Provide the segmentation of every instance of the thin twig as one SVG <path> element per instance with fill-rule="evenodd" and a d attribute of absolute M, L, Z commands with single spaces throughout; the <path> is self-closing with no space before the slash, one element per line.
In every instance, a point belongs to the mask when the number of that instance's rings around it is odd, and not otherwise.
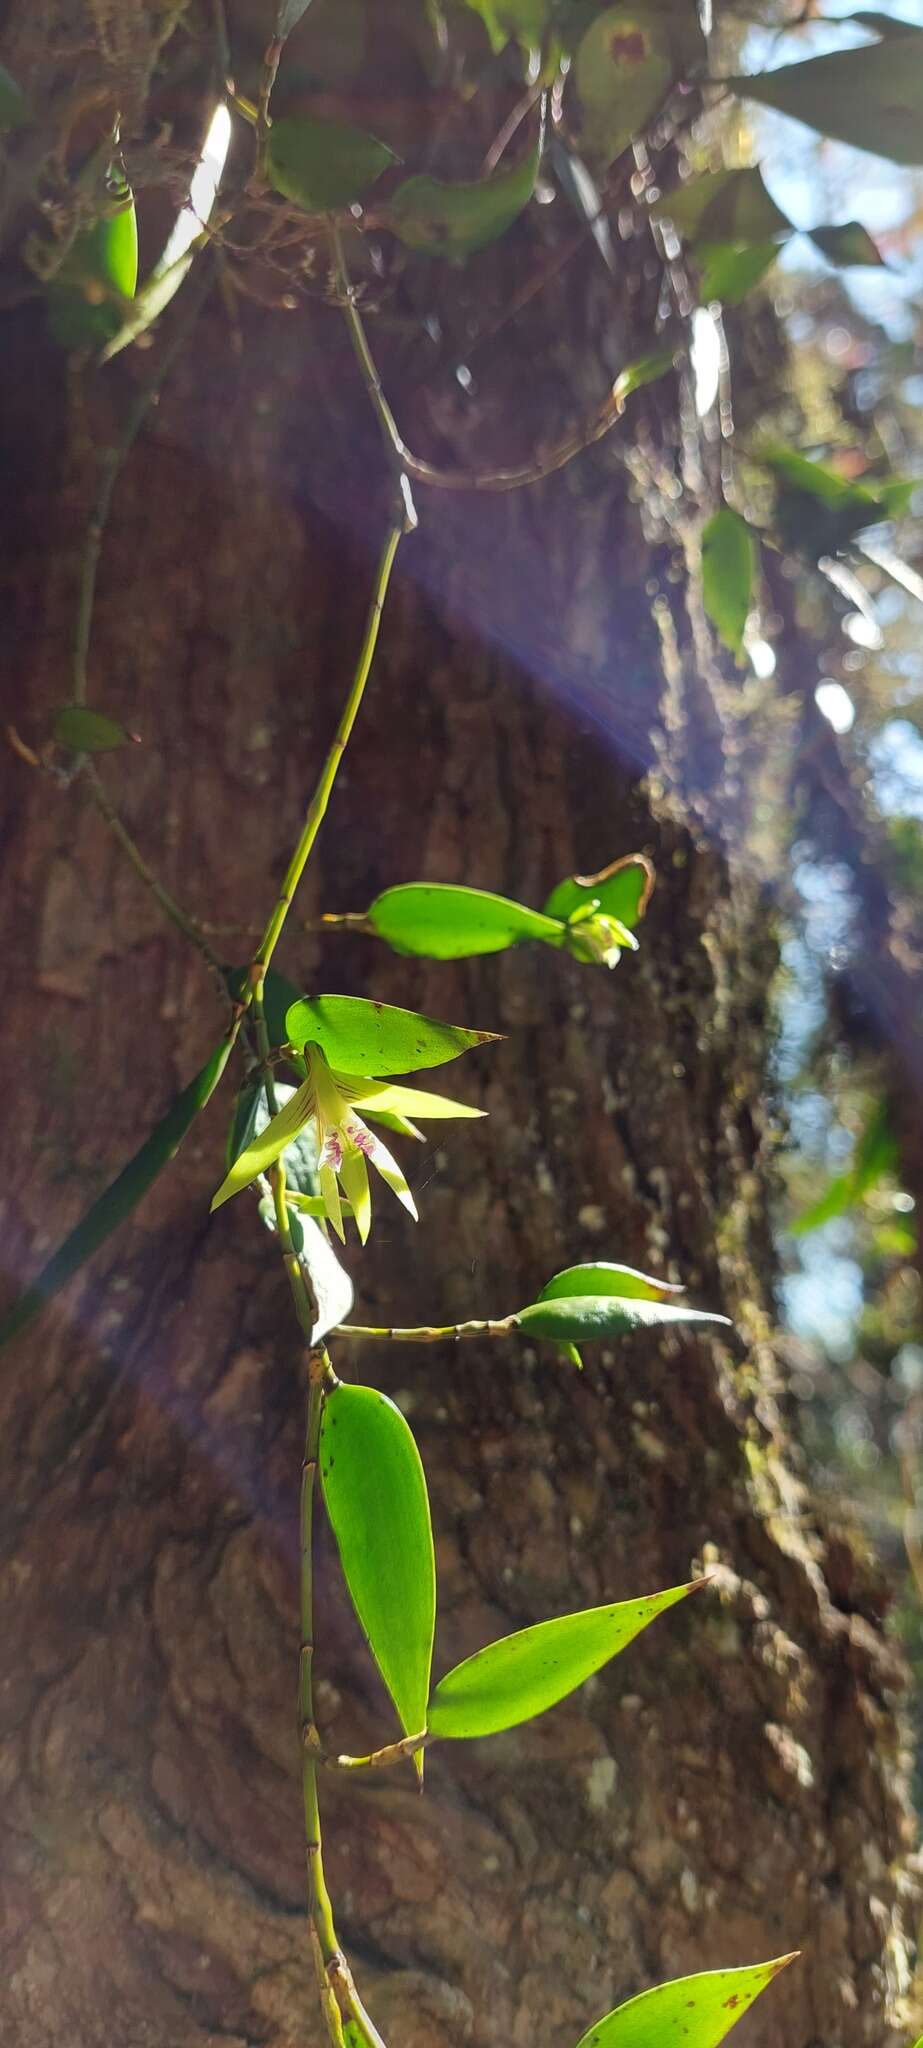
<path fill-rule="evenodd" d="M 214 279 L 213 267 L 206 261 L 186 296 L 183 317 L 170 341 L 130 405 L 118 440 L 101 456 L 101 471 L 95 504 L 87 528 L 82 558 L 73 660 L 73 702 L 83 705 L 87 698 L 87 664 L 92 628 L 99 561 L 116 482 L 138 435 L 150 405 L 162 387 L 203 306 Z"/>
<path fill-rule="evenodd" d="M 346 267 L 340 231 L 335 224 L 330 227 L 337 295 L 347 322 L 356 357 L 393 466 L 416 483 L 443 490 L 500 493 L 516 490 L 537 482 L 567 465 L 574 457 L 604 437 L 624 414 L 625 400 L 615 384 L 591 419 L 546 450 L 537 452 L 530 461 L 517 467 L 479 473 L 439 468 L 415 456 L 404 442 L 381 382 Z"/>
<path fill-rule="evenodd" d="M 407 1328 L 360 1326 L 351 1324 L 337 1326 L 332 1334 L 343 1339 L 378 1340 L 411 1343 L 433 1343 L 445 1341 L 462 1341 L 469 1338 L 484 1337 L 500 1339 L 518 1335 L 520 1326 L 516 1314 L 506 1318 L 494 1320 L 474 1320 L 450 1326 L 422 1326 Z"/>
<path fill-rule="evenodd" d="M 84 757 L 80 770 L 80 779 L 97 811 L 122 849 L 138 877 L 153 896 L 166 917 L 200 953 L 226 994 L 225 974 L 221 964 L 200 927 L 169 892 L 153 871 L 107 795 L 96 768 L 89 757 Z"/>

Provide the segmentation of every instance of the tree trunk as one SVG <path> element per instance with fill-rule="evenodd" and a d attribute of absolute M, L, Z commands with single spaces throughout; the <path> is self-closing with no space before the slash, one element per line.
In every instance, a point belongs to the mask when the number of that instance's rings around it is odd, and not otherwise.
<path fill-rule="evenodd" d="M 421 534 L 404 544 L 368 698 L 279 960 L 301 987 L 366 992 L 507 1035 L 459 1069 L 458 1088 L 491 1112 L 417 1155 L 418 1229 L 381 1193 L 368 1255 L 350 1255 L 360 1320 L 398 1323 L 506 1313 L 563 1264 L 601 1254 L 684 1280 L 694 1301 L 734 1316 L 737 1336 L 635 1335 L 573 1372 L 544 1347 L 337 1348 L 337 1369 L 391 1391 L 411 1418 L 430 1480 L 439 1570 L 438 1668 L 546 1614 L 666 1587 L 706 1564 L 712 1592 L 664 1620 L 570 1703 L 511 1735 L 433 1749 L 421 1800 L 408 1772 L 322 1785 L 329 1874 L 341 1935 L 390 2048 L 574 2042 L 593 2018 L 654 1980 L 697 1968 L 805 1951 L 747 2021 L 749 2048 L 881 2048 L 906 1969 L 902 1908 L 907 1832 L 894 1696 L 901 1675 L 881 1634 L 882 1590 L 845 1539 L 824 1533 L 797 1472 L 772 1336 L 770 986 L 775 957 L 766 907 L 721 827 L 741 803 L 740 743 L 727 690 L 693 662 L 657 491 L 668 401 L 657 400 L 632 459 L 607 444 L 540 488 L 505 498 L 420 496 Z M 322 2037 L 303 1918 L 304 1857 L 295 1720 L 298 1489 L 305 1390 L 284 1274 L 247 1197 L 209 1219 L 230 1097 L 214 1104 L 132 1220 L 6 1358 L 0 1393 L 3 1475 L 2 1696 L 4 2039 L 9 2048 L 304 2048 Z M 248 311 L 240 356 L 212 304 L 120 480 L 104 555 L 91 662 L 91 695 L 145 742 L 104 764 L 106 784 L 152 863 L 188 908 L 220 927 L 219 951 L 243 960 L 272 900 L 351 671 L 388 506 L 383 465 L 333 310 L 293 322 Z M 5 1262 L 12 1293 L 36 1268 L 219 1038 L 223 1017 L 199 960 L 167 926 L 87 802 L 7 759 L 8 987 L 0 1021 L 9 1108 L 2 1139 Z M 19 660 L 6 714 L 31 743 L 69 690 L 70 644 L 89 464 L 136 369 L 118 367 L 82 416 L 30 309 L 12 341 L 17 409 L 7 423 L 3 520 Z M 556 879 L 642 847 L 659 873 L 639 952 L 612 977 L 536 948 L 454 967 L 402 961 L 367 939 L 317 933 L 322 910 L 361 910 L 387 883 L 424 876 L 503 890 L 539 905 Z M 399 364 L 407 418 L 473 464 L 527 436 L 563 384 L 555 326 L 575 293 L 588 331 L 604 322 L 584 259 L 553 288 L 525 361 L 508 352 L 470 450 L 461 399 L 429 409 Z M 356 1752 L 394 1732 L 322 1535 L 317 1635 L 322 1730 Z"/>

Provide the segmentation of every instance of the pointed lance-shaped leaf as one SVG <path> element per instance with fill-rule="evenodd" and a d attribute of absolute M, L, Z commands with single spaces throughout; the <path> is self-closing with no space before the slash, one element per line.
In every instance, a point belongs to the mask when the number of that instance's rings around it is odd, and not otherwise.
<path fill-rule="evenodd" d="M 553 1277 L 542 1289 L 538 1297 L 539 1302 L 556 1299 L 597 1294 L 622 1298 L 658 1301 L 683 1292 L 683 1288 L 657 1279 L 624 1265 L 608 1262 L 594 1262 L 565 1269 Z"/>
<path fill-rule="evenodd" d="M 345 122 L 322 121 L 305 113 L 275 119 L 267 136 L 263 168 L 268 182 L 275 190 L 309 213 L 324 212 L 356 203 L 395 158 L 394 152 L 377 138 Z"/>
<path fill-rule="evenodd" d="M 923 165 L 923 36 L 913 27 L 904 34 L 886 38 L 876 44 L 838 51 L 753 76 L 738 76 L 722 81 L 740 94 L 800 121 L 821 134 L 905 165 Z"/>
<path fill-rule="evenodd" d="M 13 1304 L 0 1323 L 0 1346 L 9 1341 L 35 1319 L 54 1296 L 128 1216 L 180 1146 L 193 1121 L 212 1095 L 224 1070 L 230 1047 L 223 1041 L 188 1087 L 178 1096 L 135 1156 L 94 1204 L 48 1262 L 27 1291 Z"/>
<path fill-rule="evenodd" d="M 52 726 L 52 736 L 58 744 L 77 752 L 98 752 L 116 749 L 127 743 L 130 736 L 122 725 L 107 715 L 81 704 L 70 704 L 62 707 L 55 713 Z"/>
<path fill-rule="evenodd" d="M 792 224 L 769 194 L 757 167 L 736 170 L 725 169 L 707 172 L 660 196 L 651 210 L 655 219 L 668 218 L 685 238 L 713 242 L 761 242 L 792 233 Z"/>
<path fill-rule="evenodd" d="M 747 619 L 750 610 L 755 566 L 755 547 L 753 534 L 748 522 L 730 506 L 723 505 L 704 527 L 701 545 L 702 575 L 702 597 L 705 609 L 721 640 L 735 656 L 740 653 Z"/>
<path fill-rule="evenodd" d="M 409 1072 L 442 1064 L 481 1044 L 495 1041 L 498 1035 L 449 1025 L 408 1010 L 363 999 L 333 995 L 301 999 L 289 1009 L 285 1024 L 290 1042 L 299 1049 L 310 1043 L 319 1045 L 331 1065 L 345 1074 L 375 1077 Z"/>
<path fill-rule="evenodd" d="M 737 306 L 761 280 L 779 255 L 778 241 L 752 242 L 714 242 L 702 240 L 693 245 L 692 252 L 698 272 L 700 301 L 705 307 L 716 301 L 725 306 Z"/>
<path fill-rule="evenodd" d="M 542 134 L 516 165 L 496 171 L 491 177 L 475 181 L 451 183 L 420 173 L 400 184 L 391 203 L 389 223 L 395 235 L 407 246 L 423 254 L 443 257 L 458 262 L 503 236 L 532 198 L 541 158 Z"/>
<path fill-rule="evenodd" d="M 406 1735 L 424 1731 L 430 1680 L 436 1604 L 435 1562 L 428 1496 L 422 1464 L 413 1435 L 398 1408 L 377 1389 L 340 1383 L 325 1397 L 320 1434 L 320 1477 L 324 1501 L 335 1537 L 346 1582 L 355 1610 Z M 422 1778 L 422 1758 L 415 1759 Z"/>
<path fill-rule="evenodd" d="M 837 267 L 885 267 L 885 260 L 868 230 L 859 221 L 851 221 L 840 225 L 818 226 L 810 231 L 810 239 L 829 262 Z"/>
<path fill-rule="evenodd" d="M 684 1599 L 705 1581 L 696 1581 L 641 1599 L 593 1608 L 536 1624 L 485 1647 L 451 1670 L 435 1687 L 429 1707 L 428 1728 L 433 1736 L 449 1739 L 473 1738 L 501 1732 L 542 1713 L 570 1694 L 622 1650 L 661 1613 Z"/>
<path fill-rule="evenodd" d="M 646 855 L 639 853 L 621 857 L 596 874 L 571 876 L 561 881 L 554 889 L 543 907 L 543 914 L 548 917 L 566 920 L 589 904 L 596 904 L 601 912 L 615 919 L 632 931 L 644 915 L 654 886 L 655 874 L 652 863 Z"/>
<path fill-rule="evenodd" d="M 597 2021 L 581 2039 L 577 2048 L 674 2048 L 717 2048 L 775 1976 L 797 1958 L 793 1953 L 761 1965 L 700 1973 L 652 1987 Z"/>
<path fill-rule="evenodd" d="M 635 1329 L 677 1323 L 705 1323 L 730 1326 L 730 1319 L 724 1316 L 649 1299 L 619 1297 L 597 1293 L 578 1296 L 542 1299 L 520 1311 L 515 1318 L 516 1326 L 529 1335 L 579 1344 L 619 1336 Z"/>
<path fill-rule="evenodd" d="M 560 946 L 562 939 L 562 923 L 513 900 L 490 892 L 453 885 L 420 882 L 396 886 L 378 896 L 367 911 L 364 924 L 399 953 L 437 959 L 452 959 L 496 952 L 529 938 Z M 325 923 L 338 923 L 338 918 L 325 918 Z"/>

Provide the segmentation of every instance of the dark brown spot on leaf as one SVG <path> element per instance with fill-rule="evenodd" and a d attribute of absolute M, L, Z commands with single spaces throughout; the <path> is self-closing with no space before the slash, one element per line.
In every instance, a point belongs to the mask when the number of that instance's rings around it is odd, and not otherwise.
<path fill-rule="evenodd" d="M 612 37 L 610 43 L 610 53 L 614 62 L 632 65 L 642 62 L 648 53 L 646 39 L 640 29 L 628 32 L 616 32 Z"/>

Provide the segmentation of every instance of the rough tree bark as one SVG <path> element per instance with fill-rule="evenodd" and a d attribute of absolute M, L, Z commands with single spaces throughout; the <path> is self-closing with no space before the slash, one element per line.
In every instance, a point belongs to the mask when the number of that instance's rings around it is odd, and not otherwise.
<path fill-rule="evenodd" d="M 715 1593 L 664 1621 L 570 1705 L 505 1738 L 433 1751 L 422 1801 L 405 1778 L 322 1786 L 339 1927 L 391 2048 L 573 2042 L 593 2017 L 655 1979 L 696 1967 L 806 1951 L 747 2022 L 750 2048 L 850 2048 L 896 2041 L 885 2010 L 905 1971 L 903 1778 L 879 1585 L 813 1515 L 788 1438 L 772 1322 L 769 916 L 720 826 L 739 800 L 741 741 L 731 700 L 695 666 L 656 491 L 670 399 L 648 408 L 640 456 L 607 448 L 518 499 L 422 501 L 423 531 L 403 552 L 372 688 L 281 963 L 301 985 L 363 991 L 508 1033 L 464 1077 L 491 1117 L 420 1155 L 418 1230 L 381 1196 L 368 1256 L 352 1261 L 363 1320 L 453 1319 L 510 1309 L 562 1263 L 597 1253 L 670 1273 L 739 1322 L 740 1340 L 633 1337 L 574 1377 L 543 1350 L 346 1351 L 337 1363 L 397 1394 L 413 1421 L 430 1479 L 437 1530 L 441 1664 L 544 1614 L 670 1584 L 708 1562 Z M 297 1502 L 303 1406 L 299 1353 L 283 1275 L 245 1200 L 207 1219 L 221 1164 L 223 1111 L 215 1104 L 133 1221 L 6 1359 L 0 1384 L 4 2039 L 9 2048 L 302 2048 L 321 2039 L 302 1913 L 304 1863 L 293 1700 L 297 1633 Z M 380 456 L 333 311 L 290 320 L 248 311 L 239 356 L 213 302 L 120 483 L 102 573 L 92 660 L 93 694 L 146 741 L 107 769 L 107 782 L 163 878 L 244 957 L 284 864 L 355 653 L 385 502 Z M 5 773 L 6 989 L 0 1024 L 8 1112 L 2 1136 L 3 1261 L 11 1293 L 76 1217 L 218 1037 L 221 1014 L 200 962 L 165 925 L 91 808 L 9 758 Z M 16 319 L 1 513 L 17 651 L 5 713 L 31 735 L 67 690 L 75 576 L 88 478 L 72 393 L 30 307 Z M 359 909 L 388 881 L 425 875 L 508 890 L 538 904 L 558 877 L 646 846 L 660 874 L 640 952 L 613 977 L 533 952 L 446 969 L 398 961 L 369 941 L 316 935 L 321 909 Z M 592 251 L 552 287 L 507 356 L 487 359 L 481 448 L 516 447 L 567 389 L 561 324 L 578 312 L 597 351 L 612 305 L 595 297 Z M 391 1723 L 321 1543 L 320 1717 L 354 1751 L 386 1738 Z M 457 420 L 417 399 L 417 417 L 443 447 Z M 113 397 L 94 393 L 88 432 L 103 436 Z"/>

